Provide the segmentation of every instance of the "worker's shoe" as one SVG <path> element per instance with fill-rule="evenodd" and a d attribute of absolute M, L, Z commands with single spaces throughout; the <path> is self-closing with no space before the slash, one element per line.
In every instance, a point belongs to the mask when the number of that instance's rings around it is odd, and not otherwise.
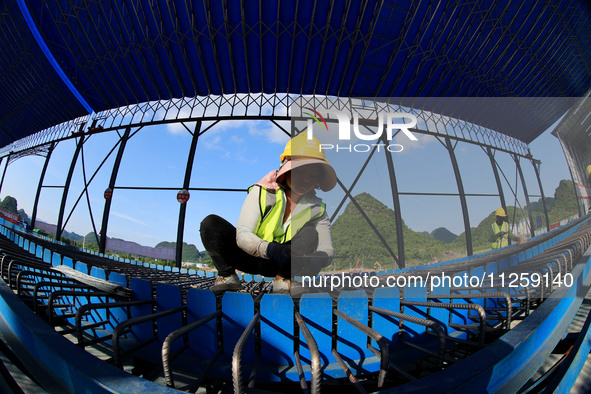
<path fill-rule="evenodd" d="M 272 292 L 275 294 L 289 294 L 293 297 L 300 297 L 304 293 L 304 289 L 300 282 L 293 280 L 285 279 L 277 279 L 273 280 L 273 285 Z"/>
<path fill-rule="evenodd" d="M 227 291 L 237 291 L 242 290 L 242 285 L 240 280 L 235 273 L 228 276 L 218 276 L 215 281 L 214 285 L 210 289 L 215 293 L 219 293 Z"/>
<path fill-rule="evenodd" d="M 289 294 L 291 286 L 291 282 L 289 279 L 279 278 L 272 281 L 272 292 L 275 294 Z"/>

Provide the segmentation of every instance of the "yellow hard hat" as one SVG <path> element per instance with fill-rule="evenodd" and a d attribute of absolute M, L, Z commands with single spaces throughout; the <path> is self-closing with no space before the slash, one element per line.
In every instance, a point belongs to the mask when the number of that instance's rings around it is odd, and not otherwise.
<path fill-rule="evenodd" d="M 495 211 L 496 216 L 505 217 L 507 216 L 505 210 L 501 207 L 499 207 L 496 211 L 496 213 Z"/>
<path fill-rule="evenodd" d="M 591 165 L 588 165 L 586 168 L 586 174 L 588 179 L 591 178 Z"/>
<path fill-rule="evenodd" d="M 280 156 L 280 160 L 282 164 L 285 159 L 291 160 L 293 158 L 310 158 L 319 159 L 325 162 L 328 162 L 321 148 L 320 141 L 313 136 L 311 140 L 307 138 L 307 133 L 303 132 L 294 137 L 288 141 L 283 152 Z"/>

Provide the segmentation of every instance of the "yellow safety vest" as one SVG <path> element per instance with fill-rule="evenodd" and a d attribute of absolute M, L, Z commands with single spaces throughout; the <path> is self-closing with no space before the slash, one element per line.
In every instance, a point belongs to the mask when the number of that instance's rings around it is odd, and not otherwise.
<path fill-rule="evenodd" d="M 504 231 L 505 233 L 502 237 L 498 238 L 497 239 L 496 241 L 492 243 L 492 247 L 493 249 L 497 249 L 502 248 L 508 246 L 509 232 L 509 226 L 507 222 L 503 222 L 500 228 L 496 222 L 496 221 L 492 223 L 492 227 L 494 234 L 498 234 L 499 232 Z"/>
<path fill-rule="evenodd" d="M 280 243 L 284 243 L 290 241 L 306 223 L 322 216 L 325 212 L 325 204 L 315 205 L 306 208 L 291 218 L 287 227 L 284 230 L 283 223 L 283 217 L 285 210 L 286 197 L 283 189 L 273 190 L 260 186 L 259 206 L 261 213 L 260 219 L 255 233 L 259 237 L 269 242 L 274 241 Z"/>

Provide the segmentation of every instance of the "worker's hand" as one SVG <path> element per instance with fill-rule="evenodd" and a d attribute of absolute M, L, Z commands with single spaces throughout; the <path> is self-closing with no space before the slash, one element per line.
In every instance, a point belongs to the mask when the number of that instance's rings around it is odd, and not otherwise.
<path fill-rule="evenodd" d="M 518 242 L 519 244 L 523 244 L 525 241 L 523 237 L 518 237 Z"/>
<path fill-rule="evenodd" d="M 496 235 L 499 237 L 503 237 L 506 233 L 507 232 L 501 231 Z"/>
<path fill-rule="evenodd" d="M 322 269 L 330 264 L 331 260 L 328 256 L 326 252 L 320 251 L 316 251 L 313 255 L 309 256 L 297 257 L 299 256 L 293 256 L 292 267 L 292 275 L 301 275 L 316 276 Z"/>
<path fill-rule="evenodd" d="M 278 263 L 282 269 L 289 270 L 291 263 L 291 246 L 284 244 L 280 244 L 276 242 L 270 242 L 267 247 L 267 256 Z"/>

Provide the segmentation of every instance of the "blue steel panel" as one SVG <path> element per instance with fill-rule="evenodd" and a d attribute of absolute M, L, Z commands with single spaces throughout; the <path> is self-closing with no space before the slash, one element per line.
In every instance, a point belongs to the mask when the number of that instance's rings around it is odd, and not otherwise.
<path fill-rule="evenodd" d="M 130 282 L 130 288 L 132 292 L 133 299 L 138 300 L 152 300 L 152 285 L 150 281 L 138 278 L 132 278 Z M 152 322 L 147 322 L 132 326 L 132 331 L 137 340 L 143 341 L 153 337 Z M 144 316 L 152 313 L 152 305 L 140 305 L 130 307 L 130 317 L 133 318 Z"/>
<path fill-rule="evenodd" d="M 406 321 L 403 324 L 403 337 L 406 341 L 412 338 L 412 342 L 424 342 L 427 338 L 425 326 Z M 405 287 L 404 292 L 404 300 L 409 301 L 427 302 L 427 289 L 425 286 L 413 285 L 415 284 Z M 425 319 L 428 318 L 426 307 L 413 306 L 405 305 L 403 309 L 403 313 Z"/>
<path fill-rule="evenodd" d="M 47 263 L 51 263 L 52 259 L 52 251 L 48 249 L 45 249 L 43 252 L 43 261 Z"/>
<path fill-rule="evenodd" d="M 74 264 L 73 260 L 69 257 L 64 256 L 62 261 L 63 265 L 68 266 L 66 267 L 74 268 Z"/>
<path fill-rule="evenodd" d="M 75 267 L 76 270 L 85 274 L 88 274 L 88 268 L 87 264 L 79 261 L 77 261 Z"/>
<path fill-rule="evenodd" d="M 222 326 L 224 355 L 231 358 L 235 346 L 241 336 L 254 316 L 254 302 L 250 294 L 242 293 L 226 292 L 222 299 L 222 311 L 223 317 Z M 243 361 L 247 363 L 252 363 L 254 359 L 254 334 L 251 334 L 244 349 L 243 357 Z"/>
<path fill-rule="evenodd" d="M 337 352 L 346 360 L 357 360 L 364 359 L 373 355 L 366 347 L 368 339 L 367 335 L 339 317 L 337 321 Z M 338 310 L 365 325 L 368 325 L 368 301 L 366 293 L 361 290 L 340 293 L 338 300 Z"/>
<path fill-rule="evenodd" d="M 59 253 L 53 252 L 52 258 L 51 262 L 52 266 L 58 266 L 62 264 L 62 257 Z"/>
<path fill-rule="evenodd" d="M 109 311 L 109 319 L 112 330 L 120 323 L 127 320 L 127 308 L 110 308 Z M 125 287 L 128 287 L 127 279 L 126 275 L 120 273 L 114 272 L 109 273 L 109 282 Z"/>
<path fill-rule="evenodd" d="M 46 324 L 37 316 L 4 284 L 0 282 L 0 329 L 5 335 L 9 346 L 13 349 L 18 349 L 19 355 L 19 360 L 43 388 L 50 392 L 83 392 L 94 393 L 105 392 L 172 393 L 176 391 L 132 375 L 102 361 L 71 342 Z"/>
<path fill-rule="evenodd" d="M 263 363 L 273 366 L 286 366 L 291 367 L 295 365 L 294 352 L 294 316 L 293 312 L 294 308 L 293 301 L 288 294 L 265 294 L 262 298 L 260 306 L 261 318 L 260 324 L 261 334 L 261 354 Z"/>
<path fill-rule="evenodd" d="M 319 350 L 321 359 L 321 365 L 325 366 L 336 361 L 332 353 L 332 300 L 327 293 L 320 293 L 318 294 L 304 294 L 300 302 L 300 313 L 315 340 Z M 300 350 L 302 359 L 310 364 L 310 353 L 303 336 L 300 332 L 300 339 L 301 343 Z"/>
<path fill-rule="evenodd" d="M 35 254 L 36 246 L 37 245 L 33 242 L 30 242 L 29 245 L 29 250 L 28 248 L 29 253 L 34 254 Z"/>
<path fill-rule="evenodd" d="M 401 347 L 398 341 L 399 329 L 400 322 L 397 318 L 381 315 L 375 312 L 372 312 L 372 328 L 384 336 L 389 341 L 390 351 Z M 400 298 L 401 298 L 399 289 L 395 287 L 376 288 L 373 297 L 373 306 L 395 312 L 400 312 Z"/>
<path fill-rule="evenodd" d="M 509 265 L 510 267 L 517 266 L 519 262 L 518 259 L 517 255 L 513 254 L 509 257 Z"/>
<path fill-rule="evenodd" d="M 156 311 L 158 312 L 176 308 L 182 306 L 182 295 L 181 293 L 180 286 L 166 283 L 159 283 L 156 288 Z M 157 319 L 158 337 L 162 343 L 170 333 L 183 325 L 182 312 L 177 313 Z M 182 341 L 176 341 L 171 350 L 178 350 L 182 345 Z"/>
<path fill-rule="evenodd" d="M 123 274 L 116 272 L 111 272 L 108 279 L 110 283 L 113 283 L 119 285 L 123 287 L 127 287 L 127 276 Z"/>
<path fill-rule="evenodd" d="M 89 274 L 93 277 L 103 280 L 107 280 L 106 272 L 104 269 L 97 267 L 91 267 Z M 98 310 L 93 310 L 91 314 L 95 321 L 101 321 L 108 320 L 107 315 L 107 309 L 100 309 Z M 90 303 L 103 303 L 108 301 L 108 297 L 90 297 Z M 86 304 L 86 298 L 83 298 L 81 304 Z"/>
<path fill-rule="evenodd" d="M 217 336 L 216 319 L 213 319 L 200 327 L 192 331 L 189 335 L 189 348 L 199 357 L 208 360 L 212 358 L 218 350 L 217 341 Z M 216 310 L 216 299 L 212 291 L 192 288 L 187 292 L 187 323 L 190 324 L 203 318 L 215 312 Z"/>

